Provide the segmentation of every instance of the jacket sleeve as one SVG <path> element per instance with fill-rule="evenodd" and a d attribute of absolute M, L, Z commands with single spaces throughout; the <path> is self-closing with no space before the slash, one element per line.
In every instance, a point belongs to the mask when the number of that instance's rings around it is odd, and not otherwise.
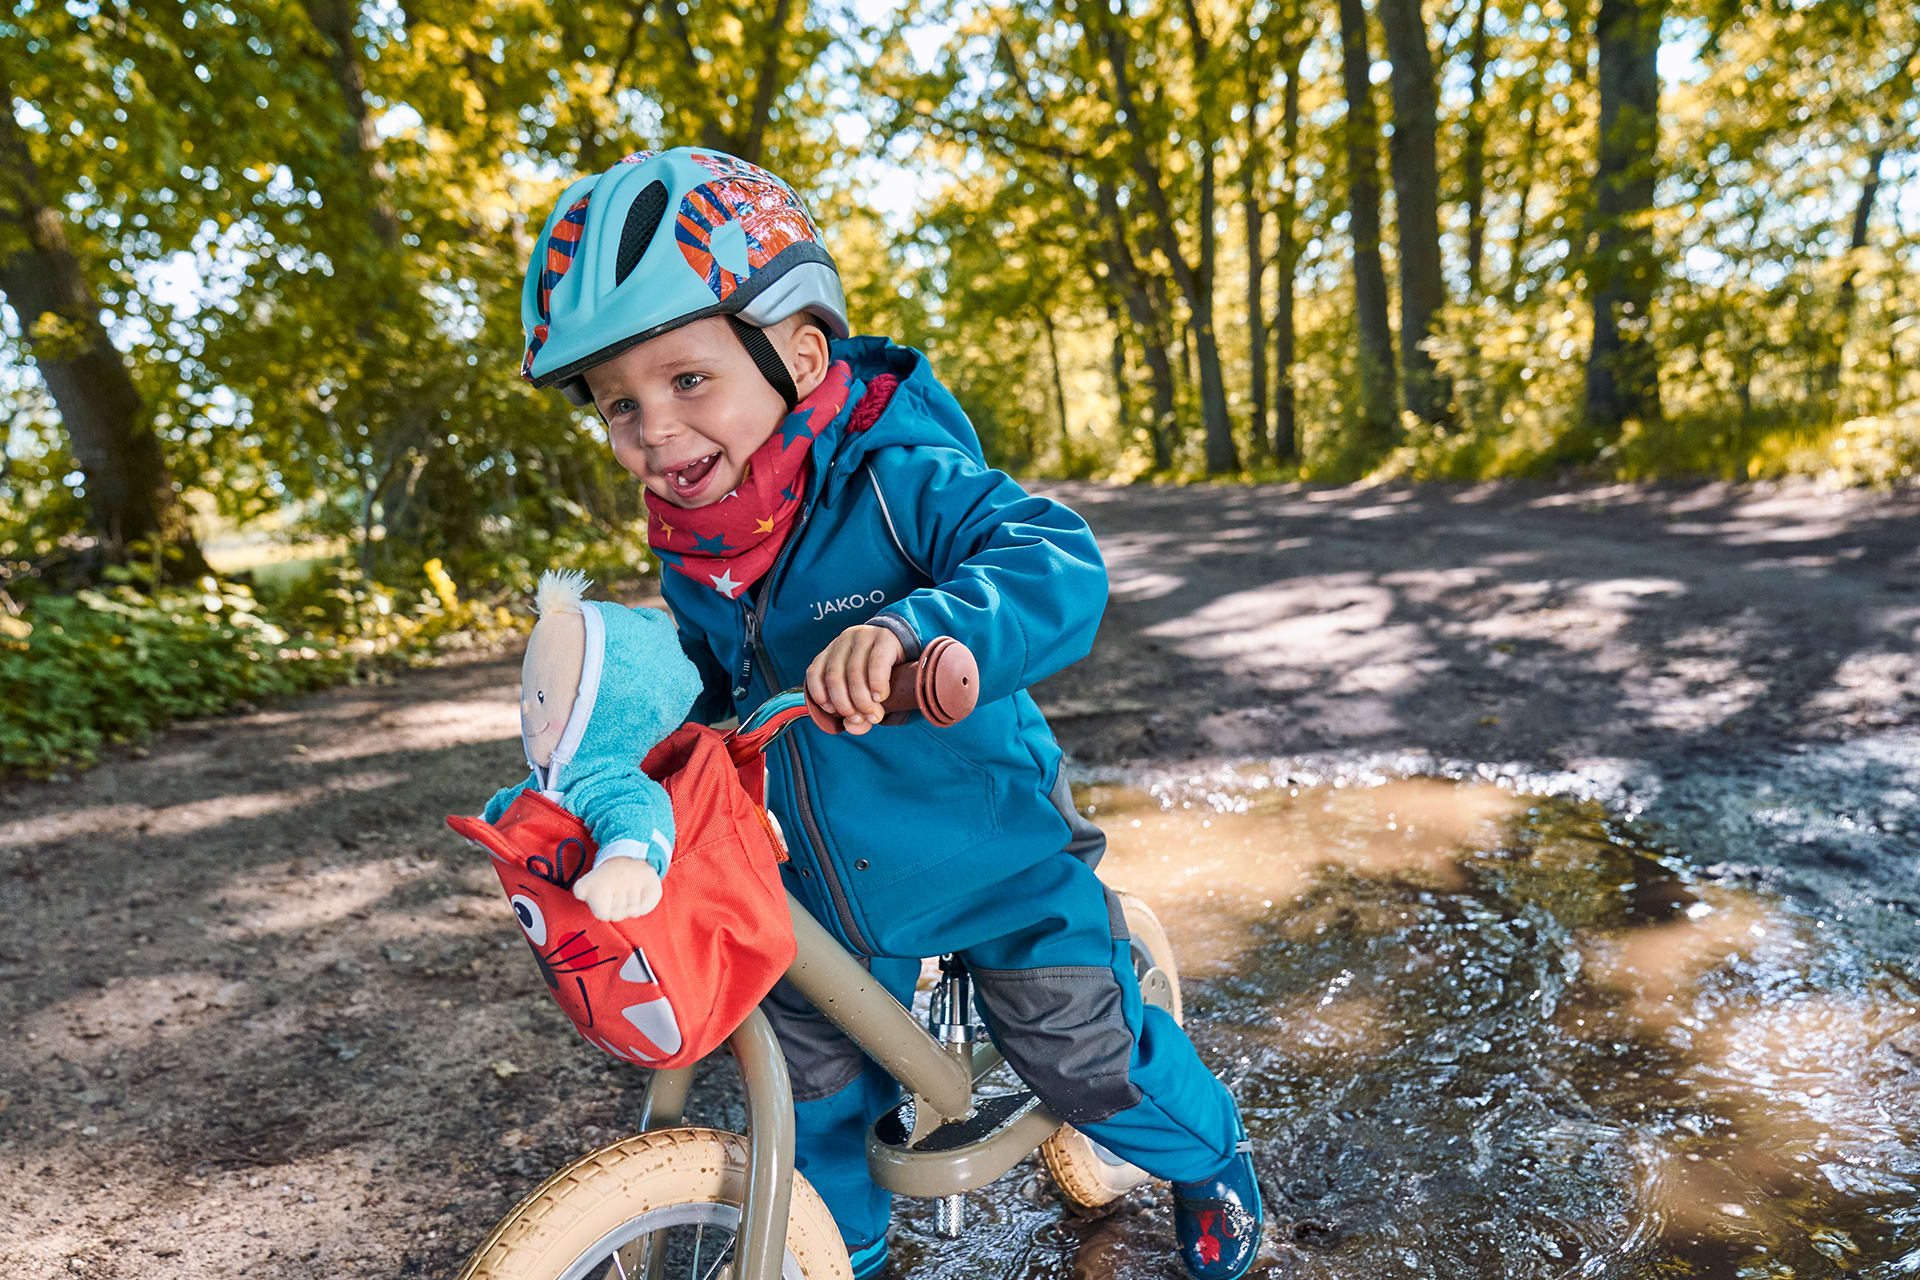
<path fill-rule="evenodd" d="M 692 629 L 684 625 L 676 614 L 676 630 L 681 648 L 698 670 L 703 689 L 695 701 L 689 715 L 691 721 L 710 726 L 734 715 L 730 679 L 705 639 Z"/>
<path fill-rule="evenodd" d="M 511 785 L 500 790 L 489 800 L 481 816 L 489 824 L 496 824 L 519 795 L 529 789 L 537 789 L 538 783 L 536 778 L 531 772 L 526 779 L 519 783 Z"/>
<path fill-rule="evenodd" d="M 569 782 L 565 789 L 565 806 L 586 824 L 598 847 L 598 857 L 635 857 L 645 860 L 664 878 L 671 861 L 675 831 L 670 801 L 662 785 L 637 770 L 623 769 L 595 773 Z"/>
<path fill-rule="evenodd" d="M 866 463 L 892 532 L 902 551 L 932 583 L 883 608 L 873 621 L 900 635 L 903 626 L 915 642 L 905 645 L 911 658 L 933 638 L 947 634 L 969 646 L 980 666 L 980 701 L 996 701 L 1086 656 L 1106 604 L 1109 582 L 1095 538 L 1081 516 L 1052 499 L 1029 494 L 1004 473 L 988 468 L 959 448 L 907 445 L 876 450 Z"/>

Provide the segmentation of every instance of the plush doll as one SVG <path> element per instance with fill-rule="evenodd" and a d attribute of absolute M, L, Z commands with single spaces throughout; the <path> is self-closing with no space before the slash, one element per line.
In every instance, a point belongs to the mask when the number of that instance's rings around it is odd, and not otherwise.
<path fill-rule="evenodd" d="M 521 792 L 533 788 L 582 820 L 598 846 L 594 868 L 574 883 L 573 893 L 602 921 L 644 915 L 658 904 L 674 846 L 674 819 L 666 791 L 640 769 L 646 752 L 684 723 L 702 686 L 698 672 L 679 646 L 674 626 L 665 612 L 582 599 L 588 580 L 578 572 L 543 573 L 536 591 L 537 620 L 524 657 L 520 703 L 522 736 L 532 773 L 525 781 L 497 792 L 485 808 L 484 820 L 496 824 Z"/>

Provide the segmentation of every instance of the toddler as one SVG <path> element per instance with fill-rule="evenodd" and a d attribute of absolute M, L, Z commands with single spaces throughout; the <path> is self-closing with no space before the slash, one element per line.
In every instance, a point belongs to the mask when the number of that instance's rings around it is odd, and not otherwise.
<path fill-rule="evenodd" d="M 903 1002 L 911 1000 L 922 957 L 957 952 L 968 962 L 982 1015 L 1007 1061 L 1050 1110 L 1119 1156 L 1174 1184 L 1176 1233 L 1184 1264 L 1199 1280 L 1235 1280 L 1249 1268 L 1260 1238 L 1261 1201 L 1237 1107 L 1169 1015 L 1141 1002 L 1120 905 L 1093 872 L 1105 839 L 1074 811 L 1058 747 L 1026 687 L 1087 653 L 1106 601 L 1107 579 L 1094 538 L 1078 515 L 987 467 L 968 419 L 919 354 L 878 337 L 851 337 L 836 267 L 795 193 L 765 170 L 708 149 L 641 152 L 566 189 L 542 231 L 522 294 L 526 378 L 598 410 L 617 460 L 645 485 L 649 542 L 664 564 L 662 591 L 704 684 L 695 718 L 744 717 L 775 691 L 797 684 L 846 721 L 846 734 L 792 733 L 769 758 L 768 801 L 790 845 L 786 887 Z M 783 982 L 765 1004 L 786 1053 L 797 1106 L 798 1166 L 831 1208 L 862 1280 L 886 1268 L 889 1197 L 867 1177 L 865 1131 L 899 1100 L 897 1084 Z M 979 662 L 979 709 L 955 727 L 934 731 L 917 720 L 874 734 L 892 669 L 940 634 L 965 642 Z"/>

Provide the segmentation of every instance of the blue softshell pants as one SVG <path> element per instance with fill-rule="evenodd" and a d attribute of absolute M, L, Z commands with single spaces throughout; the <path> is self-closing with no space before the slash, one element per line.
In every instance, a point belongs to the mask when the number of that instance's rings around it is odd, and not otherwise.
<path fill-rule="evenodd" d="M 873 940 L 888 953 L 870 957 L 869 969 L 901 1003 L 911 1002 L 923 956 L 958 952 L 966 961 L 975 984 L 977 1008 L 1006 1060 L 1049 1109 L 1113 1152 L 1159 1177 L 1188 1182 L 1211 1176 L 1231 1159 L 1241 1126 L 1230 1092 L 1203 1065 L 1187 1035 L 1168 1013 L 1141 1001 L 1120 904 L 1085 861 L 1064 852 L 1005 880 L 940 904 L 942 925 L 914 920 L 897 936 Z M 901 1101 L 899 1085 L 783 981 L 764 1003 L 788 1060 L 796 1100 L 798 1168 L 824 1199 L 851 1249 L 867 1245 L 887 1231 L 891 1196 L 870 1181 L 865 1160 L 866 1133 L 872 1122 Z"/>

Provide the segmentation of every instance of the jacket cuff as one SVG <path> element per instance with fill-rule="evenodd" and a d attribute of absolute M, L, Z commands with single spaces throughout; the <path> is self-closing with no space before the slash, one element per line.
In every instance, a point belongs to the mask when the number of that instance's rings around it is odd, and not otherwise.
<path fill-rule="evenodd" d="M 896 637 L 902 647 L 905 661 L 915 661 L 921 656 L 923 644 L 911 625 L 903 618 L 895 614 L 881 612 L 868 619 L 866 624 L 886 629 Z"/>
<path fill-rule="evenodd" d="M 618 838 L 600 847 L 596 859 L 613 858 L 632 858 L 646 861 L 658 875 L 664 877 L 670 863 L 671 849 L 664 835 L 656 828 L 652 834 L 651 846 L 631 837 Z"/>

